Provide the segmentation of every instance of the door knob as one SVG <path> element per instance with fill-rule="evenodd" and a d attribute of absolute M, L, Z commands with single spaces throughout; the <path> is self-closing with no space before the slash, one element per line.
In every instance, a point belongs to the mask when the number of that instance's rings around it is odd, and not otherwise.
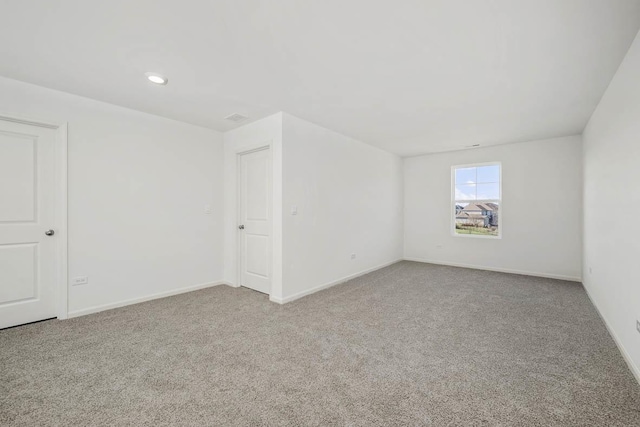
<path fill-rule="evenodd" d="M 240 225 L 239 224 L 238 229 L 243 230 L 244 230 L 245 226 L 244 225 Z"/>
<path fill-rule="evenodd" d="M 51 229 L 49 231 L 48 229 L 45 233 L 45 235 L 49 236 L 53 236 L 55 233 L 55 231 Z"/>

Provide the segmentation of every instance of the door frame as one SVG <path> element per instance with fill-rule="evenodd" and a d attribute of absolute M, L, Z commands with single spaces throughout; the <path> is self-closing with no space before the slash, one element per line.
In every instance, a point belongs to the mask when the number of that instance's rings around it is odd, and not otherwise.
<path fill-rule="evenodd" d="M 273 285 L 274 259 L 274 220 L 273 215 L 274 211 L 273 200 L 273 149 L 271 141 L 267 142 L 245 147 L 235 153 L 236 161 L 236 205 L 235 226 L 236 256 L 236 282 L 238 286 L 242 286 L 241 282 L 242 274 L 242 251 L 243 247 L 237 227 L 240 223 L 241 217 L 241 176 L 242 172 L 241 163 L 241 156 L 248 154 L 265 150 L 269 150 L 269 171 L 268 175 L 270 181 L 269 185 L 270 219 L 270 232 L 271 246 L 269 263 L 270 287 L 270 291 L 268 295 L 272 295 Z"/>
<path fill-rule="evenodd" d="M 0 121 L 12 122 L 26 125 L 56 130 L 54 153 L 55 189 L 55 218 L 53 226 L 57 235 L 55 252 L 56 276 L 54 280 L 56 291 L 56 311 L 58 319 L 68 319 L 68 177 L 67 173 L 68 163 L 67 153 L 68 147 L 68 122 L 54 123 L 0 112 Z"/>

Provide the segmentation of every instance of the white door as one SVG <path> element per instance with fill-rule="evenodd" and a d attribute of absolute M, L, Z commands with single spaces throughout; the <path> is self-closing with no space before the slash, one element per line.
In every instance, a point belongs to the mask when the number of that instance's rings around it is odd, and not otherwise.
<path fill-rule="evenodd" d="M 0 119 L 0 328 L 56 317 L 56 259 L 55 255 L 56 235 L 51 233 L 55 219 L 55 130 L 51 129 L 6 121 Z"/>
<path fill-rule="evenodd" d="M 240 285 L 268 294 L 271 288 L 271 189 L 271 162 L 269 148 L 239 155 L 239 218 L 238 227 L 240 247 Z"/>

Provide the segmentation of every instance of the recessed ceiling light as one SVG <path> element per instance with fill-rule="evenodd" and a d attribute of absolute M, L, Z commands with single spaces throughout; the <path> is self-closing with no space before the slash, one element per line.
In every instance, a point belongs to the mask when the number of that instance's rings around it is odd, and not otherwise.
<path fill-rule="evenodd" d="M 165 85 L 168 83 L 168 79 L 160 74 L 151 72 L 146 72 L 145 75 L 149 81 L 155 84 L 161 85 Z"/>

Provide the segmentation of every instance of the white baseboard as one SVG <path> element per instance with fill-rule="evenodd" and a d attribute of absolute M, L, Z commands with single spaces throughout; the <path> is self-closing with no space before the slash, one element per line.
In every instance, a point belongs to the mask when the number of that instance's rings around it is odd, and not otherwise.
<path fill-rule="evenodd" d="M 163 292 L 113 303 L 95 306 L 84 309 L 73 311 L 68 313 L 68 318 L 72 318 L 99 312 L 116 308 L 148 301 L 198 290 L 220 285 L 227 283 L 223 281 L 217 281 L 215 282 L 201 284 L 185 287 Z"/>
<path fill-rule="evenodd" d="M 280 304 L 284 304 L 314 293 L 334 286 L 345 282 L 380 269 L 396 263 L 403 260 L 401 259 L 397 259 L 347 276 L 341 278 L 315 287 L 283 298 L 272 296 L 270 296 L 269 300 Z"/>
<path fill-rule="evenodd" d="M 595 302 L 590 293 L 587 287 L 584 284 L 583 287 L 592 304 L 595 308 L 606 327 L 610 335 L 613 339 L 628 366 L 638 383 L 640 384 L 640 367 L 637 366 L 611 326 Z"/>
<path fill-rule="evenodd" d="M 547 278 L 578 282 L 582 282 L 582 277 L 559 275 L 552 274 L 509 269 L 474 265 L 459 263 L 455 263 L 433 260 L 417 258 L 405 257 L 404 260 L 418 262 L 440 265 L 443 265 L 456 267 L 498 272 L 522 275 Z"/>

